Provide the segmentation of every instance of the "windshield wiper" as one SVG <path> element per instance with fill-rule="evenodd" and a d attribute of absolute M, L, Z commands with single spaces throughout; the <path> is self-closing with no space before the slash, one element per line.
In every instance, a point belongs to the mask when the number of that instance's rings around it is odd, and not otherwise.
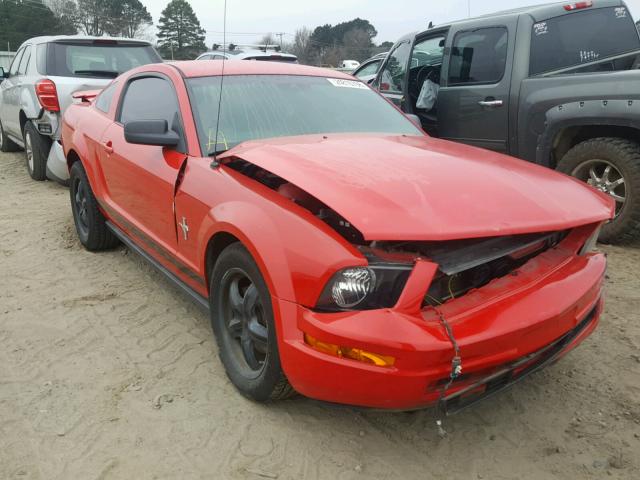
<path fill-rule="evenodd" d="M 101 76 L 109 78 L 114 78 L 119 77 L 120 73 L 116 71 L 104 70 L 76 70 L 73 74 L 80 75 L 90 75 Z"/>

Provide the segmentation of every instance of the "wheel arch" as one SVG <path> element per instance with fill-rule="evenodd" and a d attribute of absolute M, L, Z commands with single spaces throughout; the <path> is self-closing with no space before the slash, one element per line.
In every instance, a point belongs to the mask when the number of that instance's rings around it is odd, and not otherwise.
<path fill-rule="evenodd" d="M 545 112 L 545 129 L 538 139 L 536 158 L 536 163 L 552 168 L 556 168 L 558 161 L 574 146 L 586 140 L 599 137 L 620 138 L 640 142 L 640 101 L 628 100 L 589 100 L 574 102 L 555 106 Z"/>
<path fill-rule="evenodd" d="M 613 138 L 620 138 L 634 141 L 640 143 L 640 128 L 614 124 L 587 125 L 575 125 L 569 126 L 559 129 L 553 139 L 552 147 L 549 153 L 550 157 L 550 167 L 555 168 L 559 160 L 572 148 L 580 143 L 590 139 L 602 137 Z"/>

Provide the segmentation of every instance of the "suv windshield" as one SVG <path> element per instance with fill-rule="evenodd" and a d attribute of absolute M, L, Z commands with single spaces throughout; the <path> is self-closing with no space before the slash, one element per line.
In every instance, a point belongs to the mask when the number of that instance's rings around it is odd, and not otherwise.
<path fill-rule="evenodd" d="M 133 68 L 143 65 L 162 61 L 156 52 L 150 45 L 119 43 L 115 41 L 107 41 L 97 40 L 91 43 L 82 42 L 74 43 L 51 43 L 48 48 L 47 57 L 47 75 L 71 77 L 100 77 L 113 78 Z"/>
<path fill-rule="evenodd" d="M 640 49 L 640 39 L 635 25 L 628 10 L 624 6 L 580 11 L 549 19 L 533 25 L 530 64 L 530 75 L 573 66 Z"/>
<path fill-rule="evenodd" d="M 187 80 L 199 136 L 203 152 L 207 154 L 228 149 L 246 140 L 299 135 L 333 133 L 378 133 L 420 135 L 420 131 L 402 114 L 376 93 L 360 81 L 308 76 L 266 75 L 224 76 L 217 149 L 216 144 L 216 127 L 221 84 L 220 77 L 202 77 Z"/>

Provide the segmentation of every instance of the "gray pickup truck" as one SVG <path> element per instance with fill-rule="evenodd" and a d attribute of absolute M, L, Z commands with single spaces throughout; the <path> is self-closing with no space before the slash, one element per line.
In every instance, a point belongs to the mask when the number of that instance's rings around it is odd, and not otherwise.
<path fill-rule="evenodd" d="M 620 242 L 640 237 L 640 72 L 639 68 L 640 37 L 626 4 L 618 0 L 596 0 L 574 3 L 557 3 L 508 11 L 430 28 L 425 31 L 404 36 L 394 46 L 371 85 L 407 113 L 418 116 L 425 131 L 434 136 L 498 151 L 570 174 L 611 195 L 616 201 L 616 218 L 602 228 L 601 241 Z"/>

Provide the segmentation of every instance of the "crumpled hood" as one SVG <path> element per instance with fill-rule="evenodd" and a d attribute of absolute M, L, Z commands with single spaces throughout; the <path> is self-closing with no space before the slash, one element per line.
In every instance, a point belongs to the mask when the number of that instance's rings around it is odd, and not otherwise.
<path fill-rule="evenodd" d="M 304 190 L 334 210 L 356 227 L 367 240 L 445 240 L 559 230 L 608 219 L 613 215 L 613 200 L 574 179 L 546 168 L 489 151 L 427 137 L 356 135 L 341 135 L 291 137 L 243 143 L 219 158 L 237 157 L 254 164 L 279 176 Z"/>

